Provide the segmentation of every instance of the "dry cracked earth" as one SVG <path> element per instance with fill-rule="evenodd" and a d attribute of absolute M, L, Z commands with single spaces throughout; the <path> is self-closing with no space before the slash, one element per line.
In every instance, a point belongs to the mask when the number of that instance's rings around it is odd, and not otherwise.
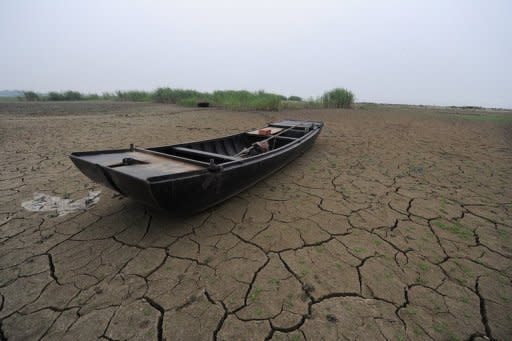
<path fill-rule="evenodd" d="M 186 109 L 167 105 L 81 102 L 60 104 L 0 103 L 0 153 L 2 161 L 0 184 L 0 338 L 11 340 L 44 340 L 79 339 L 238 340 L 261 339 L 284 340 L 507 340 L 512 338 L 512 123 L 510 113 L 503 119 L 486 119 L 488 113 L 450 109 L 374 106 L 348 110 L 319 110 L 263 113 Z M 175 218 L 141 205 L 94 184 L 73 167 L 67 156 L 72 151 L 123 148 L 130 144 L 154 146 L 235 133 L 286 117 L 323 120 L 327 124 L 313 148 L 286 168 L 220 206 L 195 216 Z M 37 191 L 75 200 L 101 188 L 101 200 L 88 210 L 60 216 L 52 212 L 28 212 L 20 206 Z"/>

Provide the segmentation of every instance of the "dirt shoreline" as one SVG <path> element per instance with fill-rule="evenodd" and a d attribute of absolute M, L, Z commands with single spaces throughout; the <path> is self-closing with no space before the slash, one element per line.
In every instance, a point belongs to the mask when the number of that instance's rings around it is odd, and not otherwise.
<path fill-rule="evenodd" d="M 0 156 L 3 161 L 0 182 L 0 299 L 1 339 L 136 339 L 340 339 L 490 339 L 505 340 L 512 338 L 512 118 L 509 112 L 371 105 L 352 110 L 312 110 L 260 113 L 186 108 L 150 103 L 72 102 L 66 103 L 0 103 Z M 281 171 L 215 209 L 187 218 L 174 218 L 152 210 L 90 182 L 68 160 L 69 152 L 127 147 L 131 143 L 141 146 L 155 146 L 236 133 L 284 118 L 324 120 L 325 127 L 314 148 Z M 64 215 L 26 211 L 20 204 L 38 192 L 76 200 L 99 188 L 102 192 L 100 201 L 87 211 Z"/>

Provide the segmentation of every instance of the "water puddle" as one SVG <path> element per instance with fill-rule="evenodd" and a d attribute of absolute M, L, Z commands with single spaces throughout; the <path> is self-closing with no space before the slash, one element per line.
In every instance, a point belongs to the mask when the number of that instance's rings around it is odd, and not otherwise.
<path fill-rule="evenodd" d="M 101 191 L 89 191 L 87 196 L 76 200 L 57 197 L 38 192 L 34 193 L 33 199 L 22 202 L 22 207 L 29 211 L 38 212 L 49 212 L 53 211 L 57 213 L 57 216 L 62 216 L 79 211 L 86 210 L 97 203 L 99 200 Z"/>

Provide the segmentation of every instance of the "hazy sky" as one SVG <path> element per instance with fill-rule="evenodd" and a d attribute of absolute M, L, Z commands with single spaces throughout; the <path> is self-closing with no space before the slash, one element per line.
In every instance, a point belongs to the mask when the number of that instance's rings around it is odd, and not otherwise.
<path fill-rule="evenodd" d="M 99 92 L 123 89 L 152 89 L 163 86 L 203 90 L 228 89 L 264 90 L 305 97 L 321 95 L 324 90 L 336 87 L 345 87 L 354 91 L 358 101 L 397 103 L 512 107 L 512 0 L 368 1 L 261 1 L 106 1 L 0 0 L 0 89 L 31 89 L 39 91 L 75 89 L 86 92 Z"/>

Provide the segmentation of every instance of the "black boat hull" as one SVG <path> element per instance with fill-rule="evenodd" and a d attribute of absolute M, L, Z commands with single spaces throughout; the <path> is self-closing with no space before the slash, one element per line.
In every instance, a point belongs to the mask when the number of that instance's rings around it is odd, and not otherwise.
<path fill-rule="evenodd" d="M 308 133 L 304 137 L 261 155 L 238 161 L 228 162 L 214 170 L 203 168 L 199 170 L 183 173 L 176 176 L 160 176 L 145 178 L 134 176 L 120 172 L 115 168 L 105 166 L 87 160 L 88 155 L 96 155 L 101 152 L 72 153 L 71 158 L 74 163 L 87 177 L 120 193 L 150 206 L 176 214 L 199 212 L 214 206 L 243 191 L 266 177 L 282 168 L 308 150 L 312 146 L 319 135 L 323 126 L 322 122 L 317 122 L 315 129 Z M 106 153 L 128 153 L 129 149 L 128 150 L 104 151 Z"/>
<path fill-rule="evenodd" d="M 318 134 L 310 140 L 292 149 L 280 153 L 269 158 L 265 158 L 240 167 L 235 167 L 218 172 L 191 177 L 178 182 L 171 182 L 164 187 L 160 184 L 156 183 L 151 185 L 151 190 L 157 202 L 161 203 L 160 207 L 168 211 L 184 212 L 191 211 L 201 211 L 216 205 L 241 192 L 279 170 L 294 160 L 308 150 L 314 144 Z"/>

